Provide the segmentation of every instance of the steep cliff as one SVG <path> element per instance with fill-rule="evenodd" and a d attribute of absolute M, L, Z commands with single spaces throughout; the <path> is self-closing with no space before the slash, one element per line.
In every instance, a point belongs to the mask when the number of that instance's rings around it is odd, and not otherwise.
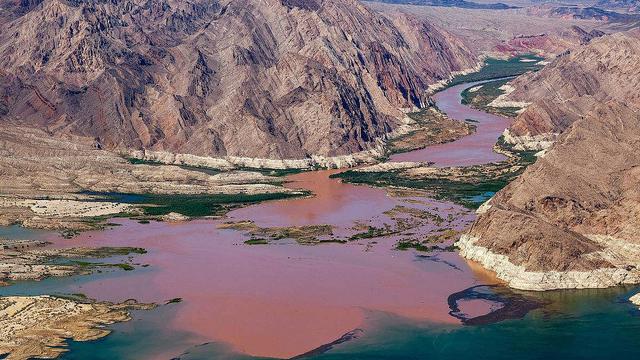
<path fill-rule="evenodd" d="M 404 16 L 389 18 L 369 10 L 354 0 L 188 0 L 51 0 L 14 2 L 5 0 L 0 25 L 0 117 L 3 123 L 44 129 L 53 135 L 68 134 L 93 137 L 98 147 L 147 149 L 211 156 L 226 155 L 271 158 L 304 158 L 314 154 L 329 156 L 353 153 L 374 147 L 378 139 L 396 127 L 403 114 L 399 109 L 419 106 L 425 103 L 424 91 L 429 84 L 449 76 L 451 72 L 471 67 L 473 62 L 470 52 L 455 38 L 423 21 Z"/>
<path fill-rule="evenodd" d="M 478 261 L 486 267 L 495 271 L 512 286 L 524 289 L 543 290 L 559 288 L 603 287 L 640 282 L 640 159 L 640 104 L 638 93 L 640 86 L 640 73 L 637 68 L 640 42 L 626 33 L 595 40 L 584 48 L 557 60 L 547 68 L 517 81 L 514 95 L 538 99 L 519 117 L 511 128 L 513 132 L 542 135 L 557 132 L 557 139 L 537 162 L 480 208 L 479 217 L 469 232 L 458 242 L 463 256 Z"/>

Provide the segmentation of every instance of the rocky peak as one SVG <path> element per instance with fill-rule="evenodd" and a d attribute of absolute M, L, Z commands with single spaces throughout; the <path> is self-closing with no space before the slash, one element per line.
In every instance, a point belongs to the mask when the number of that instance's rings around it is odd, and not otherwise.
<path fill-rule="evenodd" d="M 321 5 L 320 0 L 282 0 L 282 4 L 286 6 L 291 9 L 296 8 L 297 8 L 310 11 L 316 11 L 320 9 Z"/>

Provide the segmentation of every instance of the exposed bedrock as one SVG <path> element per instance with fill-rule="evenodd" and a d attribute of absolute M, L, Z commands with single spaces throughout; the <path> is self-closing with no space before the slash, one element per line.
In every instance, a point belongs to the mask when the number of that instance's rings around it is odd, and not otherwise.
<path fill-rule="evenodd" d="M 603 287 L 640 282 L 640 141 L 640 111 L 617 101 L 609 101 L 570 125 L 551 148 L 519 177 L 498 193 L 482 207 L 478 218 L 467 235 L 463 236 L 459 243 L 461 254 L 497 272 L 498 276 L 515 288 L 538 290 L 565 288 Z"/>
<path fill-rule="evenodd" d="M 347 155 L 377 148 L 379 139 L 400 125 L 404 110 L 425 105 L 428 85 L 449 77 L 451 73 L 473 67 L 476 62 L 470 51 L 455 37 L 423 20 L 400 14 L 386 16 L 370 10 L 355 0 L 204 0 L 88 1 L 44 0 L 36 4 L 25 2 L 3 8 L 0 21 L 0 118 L 6 123 L 43 129 L 56 136 L 75 135 L 94 137 L 99 147 L 160 151 L 215 157 L 228 156 L 273 159 L 303 159 L 313 156 Z"/>

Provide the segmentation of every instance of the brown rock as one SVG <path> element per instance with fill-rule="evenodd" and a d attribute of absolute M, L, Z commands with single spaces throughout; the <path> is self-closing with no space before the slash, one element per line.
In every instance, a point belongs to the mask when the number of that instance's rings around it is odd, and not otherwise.
<path fill-rule="evenodd" d="M 209 156 L 229 155 L 268 158 L 304 158 L 314 154 L 328 156 L 348 154 L 372 148 L 378 139 L 399 125 L 402 108 L 421 106 L 425 101 L 424 92 L 429 84 L 448 77 L 450 73 L 474 65 L 469 51 L 451 36 L 429 24 L 403 15 L 390 19 L 370 10 L 354 0 L 216 0 L 108 1 L 44 0 L 37 5 L 9 6 L 0 19 L 0 110 L 3 122 L 44 129 L 58 137 L 70 134 L 93 137 L 97 148 L 140 148 Z"/>
<path fill-rule="evenodd" d="M 504 276 L 507 281 L 516 281 L 518 287 L 544 289 L 563 287 L 600 287 L 640 281 L 637 270 L 640 265 L 640 205 L 640 110 L 615 101 L 610 101 L 571 124 L 553 147 L 521 176 L 495 195 L 468 233 L 474 241 L 463 245 L 463 253 L 484 263 L 497 272 L 512 273 Z M 513 279 L 514 271 L 504 271 L 504 266 L 488 261 L 490 255 L 480 256 L 476 246 L 488 249 L 492 254 L 505 255 L 511 264 L 522 267 L 528 273 L 554 273 L 580 272 L 571 276 L 568 283 L 554 280 L 547 285 L 540 279 L 538 284 L 529 283 L 522 285 L 522 272 Z M 588 275 L 591 270 L 609 269 L 617 275 L 605 278 Z"/>
<path fill-rule="evenodd" d="M 506 99 L 516 101 L 533 102 L 514 122 L 510 129 L 513 136 L 532 136 L 553 133 L 562 133 L 574 122 L 581 118 L 597 104 L 614 99 L 633 105 L 640 105 L 640 94 L 638 90 L 640 83 L 640 69 L 637 65 L 640 61 L 640 39 L 637 33 L 628 32 L 605 36 L 591 41 L 588 45 L 578 48 L 559 57 L 541 71 L 520 77 L 511 83 L 516 88 Z"/>

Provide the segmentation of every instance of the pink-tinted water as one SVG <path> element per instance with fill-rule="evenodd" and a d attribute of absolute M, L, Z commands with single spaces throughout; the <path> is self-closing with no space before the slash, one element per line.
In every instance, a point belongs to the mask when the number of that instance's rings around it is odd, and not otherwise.
<path fill-rule="evenodd" d="M 452 118 L 461 121 L 468 119 L 475 120 L 477 128 L 475 133 L 453 142 L 426 147 L 420 150 L 392 155 L 390 161 L 398 162 L 407 161 L 419 161 L 434 162 L 436 166 L 442 167 L 453 166 L 463 166 L 493 162 L 504 160 L 504 156 L 491 150 L 497 139 L 509 124 L 509 119 L 477 110 L 461 104 L 461 92 L 465 89 L 486 82 L 481 82 L 461 84 L 447 89 L 434 95 L 438 108 Z"/>
<path fill-rule="evenodd" d="M 237 351 L 259 356 L 288 357 L 303 353 L 336 339 L 352 329 L 364 326 L 371 311 L 381 311 L 421 320 L 456 324 L 456 319 L 448 315 L 447 295 L 474 285 L 493 281 L 453 253 L 444 252 L 435 257 L 417 256 L 415 252 L 394 250 L 396 237 L 361 240 L 344 244 L 326 244 L 315 246 L 304 246 L 289 242 L 273 245 L 245 245 L 246 235 L 234 230 L 217 229 L 219 222 L 233 220 L 251 220 L 262 226 L 294 226 L 316 224 L 332 224 L 338 234 L 349 233 L 355 223 L 365 222 L 377 226 L 389 220 L 383 213 L 397 205 L 437 211 L 442 216 L 455 218 L 448 226 L 459 230 L 473 219 L 473 214 L 458 206 L 426 199 L 390 198 L 383 189 L 345 184 L 328 176 L 336 171 L 319 171 L 292 175 L 288 186 L 313 190 L 315 197 L 264 203 L 232 211 L 224 221 L 201 220 L 179 223 L 156 222 L 141 224 L 127 220 L 116 220 L 122 225 L 105 231 L 84 233 L 70 240 L 51 238 L 55 246 L 143 246 L 149 253 L 135 257 L 135 261 L 151 267 L 118 277 L 97 277 L 73 289 L 99 299 L 118 301 L 130 298 L 158 302 L 177 297 L 184 298 L 173 319 L 158 319 L 158 326 L 193 333 L 193 344 L 209 341 L 225 342 Z M 467 114 L 450 104 L 462 87 L 453 87 L 437 98 L 440 108 L 459 111 L 451 116 L 481 120 L 477 133 L 457 142 L 406 154 L 411 160 L 430 160 L 442 165 L 465 165 L 497 160 L 497 154 L 490 155 L 490 150 L 506 121 L 492 117 L 482 117 L 465 107 Z M 432 223 L 416 228 L 414 236 L 425 236 L 436 229 Z"/>
<path fill-rule="evenodd" d="M 365 186 L 356 186 L 342 182 L 337 179 L 332 179 L 328 176 L 344 170 L 322 170 L 324 171 L 307 172 L 294 175 L 288 177 L 287 187 L 311 190 L 314 195 L 313 197 L 271 202 L 239 209 L 227 215 L 232 220 L 251 219 L 259 225 L 264 227 L 281 226 L 299 226 L 317 224 L 329 224 L 339 227 L 345 227 L 352 226 L 355 221 L 366 221 L 394 207 L 397 202 L 386 195 L 385 191 Z"/>
<path fill-rule="evenodd" d="M 365 242 L 316 246 L 284 245 L 252 246 L 242 243 L 246 238 L 236 231 L 218 229 L 212 221 L 194 221 L 182 224 L 154 223 L 142 225 L 126 220 L 118 220 L 123 225 L 107 231 L 85 233 L 71 240 L 55 240 L 57 246 L 139 246 L 148 249 L 147 254 L 136 257 L 137 262 L 151 264 L 150 271 L 132 272 L 129 276 L 97 279 L 83 284 L 77 291 L 99 299 L 120 301 L 133 297 L 141 301 L 160 302 L 179 296 L 184 299 L 174 320 L 164 325 L 195 333 L 194 343 L 212 340 L 228 342 L 238 351 L 261 356 L 290 357 L 320 346 L 363 324 L 367 310 L 385 311 L 412 318 L 441 322 L 457 322 L 448 315 L 447 295 L 476 284 L 476 278 L 457 255 L 449 252 L 440 259 L 449 263 L 416 260 L 414 253 L 392 250 L 391 242 L 367 248 Z"/>

